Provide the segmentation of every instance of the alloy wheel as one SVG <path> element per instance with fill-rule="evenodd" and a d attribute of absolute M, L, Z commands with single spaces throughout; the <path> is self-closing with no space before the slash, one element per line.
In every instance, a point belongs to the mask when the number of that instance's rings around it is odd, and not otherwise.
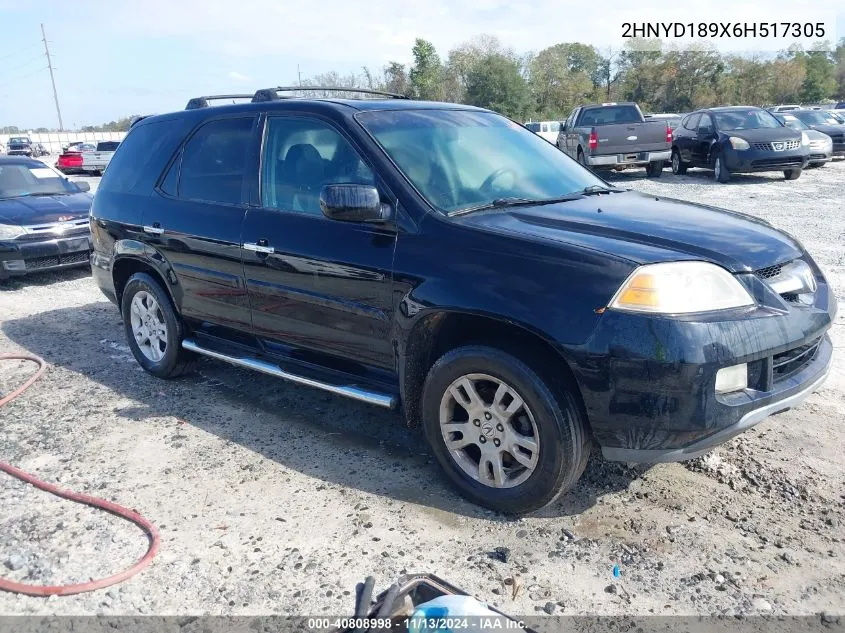
<path fill-rule="evenodd" d="M 146 358 L 154 362 L 161 361 L 167 350 L 168 333 L 164 315 L 157 301 L 153 295 L 145 291 L 138 291 L 132 299 L 130 314 L 132 332 L 139 349 Z"/>

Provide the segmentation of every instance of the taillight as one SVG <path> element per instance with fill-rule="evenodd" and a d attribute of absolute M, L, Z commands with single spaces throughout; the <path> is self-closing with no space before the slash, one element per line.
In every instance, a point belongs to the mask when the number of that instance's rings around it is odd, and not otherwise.
<path fill-rule="evenodd" d="M 671 144 L 673 140 L 673 133 L 671 127 L 667 124 L 666 131 L 666 141 Z"/>
<path fill-rule="evenodd" d="M 596 130 L 593 128 L 590 133 L 589 138 L 589 149 L 593 150 L 597 149 L 598 145 L 598 138 Z"/>

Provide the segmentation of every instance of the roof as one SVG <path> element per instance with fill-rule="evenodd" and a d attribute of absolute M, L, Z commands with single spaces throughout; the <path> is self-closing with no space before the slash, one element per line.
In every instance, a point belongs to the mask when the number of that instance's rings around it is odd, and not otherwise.
<path fill-rule="evenodd" d="M 704 108 L 700 110 L 700 112 L 707 111 L 717 112 L 734 111 L 742 111 L 751 109 L 755 110 L 759 110 L 763 109 L 756 106 L 720 106 L 718 107 Z"/>
<path fill-rule="evenodd" d="M 43 167 L 46 166 L 43 162 L 31 158 L 27 156 L 19 155 L 0 155 L 0 164 L 21 164 L 38 167 L 39 166 Z"/>

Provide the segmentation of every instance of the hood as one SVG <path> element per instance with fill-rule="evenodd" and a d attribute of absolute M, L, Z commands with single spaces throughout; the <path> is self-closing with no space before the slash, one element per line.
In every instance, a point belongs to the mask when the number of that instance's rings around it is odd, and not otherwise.
<path fill-rule="evenodd" d="M 816 124 L 807 124 L 811 129 L 828 135 L 838 136 L 845 133 L 845 125 L 838 125 Z"/>
<path fill-rule="evenodd" d="M 781 127 L 779 128 L 767 128 L 740 130 L 724 131 L 720 132 L 726 137 L 738 137 L 751 142 L 766 142 L 792 140 L 801 140 L 801 132 L 787 127 Z"/>
<path fill-rule="evenodd" d="M 812 129 L 803 131 L 805 132 L 811 141 L 816 140 L 831 140 L 830 136 L 822 132 Z"/>
<path fill-rule="evenodd" d="M 704 205 L 651 196 L 635 192 L 625 192 L 597 196 L 551 205 L 524 207 L 478 212 L 455 218 L 458 222 L 493 231 L 546 241 L 553 241 L 577 245 L 628 259 L 639 264 L 695 259 L 714 262 L 733 272 L 748 272 L 797 258 L 802 254 L 802 248 L 795 239 L 759 219 L 742 214 Z"/>
<path fill-rule="evenodd" d="M 32 225 L 52 223 L 87 216 L 93 199 L 89 193 L 85 192 L 51 196 L 23 197 L 0 200 L 0 223 L 16 225 Z"/>

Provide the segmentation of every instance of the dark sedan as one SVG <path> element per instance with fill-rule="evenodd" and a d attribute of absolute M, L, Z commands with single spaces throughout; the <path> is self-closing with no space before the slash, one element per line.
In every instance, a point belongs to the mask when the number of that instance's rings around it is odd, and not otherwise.
<path fill-rule="evenodd" d="M 834 157 L 845 157 L 845 126 L 836 119 L 831 113 L 820 110 L 798 110 L 789 113 L 801 121 L 810 128 L 817 131 L 825 134 L 831 137 L 833 144 L 832 152 Z"/>
<path fill-rule="evenodd" d="M 72 183 L 55 170 L 39 161 L 24 157 L 0 157 L 0 280 L 40 270 L 88 264 L 91 247 L 88 215 L 92 199 L 87 183 Z"/>
<path fill-rule="evenodd" d="M 673 173 L 684 174 L 690 166 L 712 169 L 716 180 L 723 183 L 728 181 L 733 173 L 745 173 L 782 170 L 787 181 L 797 179 L 808 164 L 810 152 L 808 138 L 800 132 L 785 126 L 769 112 L 755 107 L 738 106 L 706 109 L 694 112 L 687 116 L 674 131 L 674 135 L 671 161 Z"/>

